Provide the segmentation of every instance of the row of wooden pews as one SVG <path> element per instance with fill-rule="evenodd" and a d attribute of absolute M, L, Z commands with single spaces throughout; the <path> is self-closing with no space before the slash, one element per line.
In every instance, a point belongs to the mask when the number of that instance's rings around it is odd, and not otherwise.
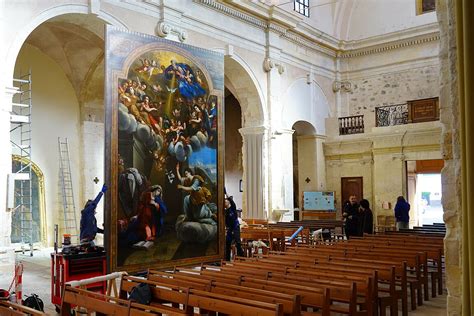
<path fill-rule="evenodd" d="M 251 257 L 238 257 L 232 262 L 222 262 L 220 266 L 204 265 L 197 267 L 177 267 L 171 271 L 148 270 L 147 277 L 123 276 L 120 283 L 120 297 L 114 298 L 69 287 L 65 291 L 63 308 L 66 312 L 73 305 L 84 306 L 87 310 L 106 314 L 129 315 L 187 315 L 220 313 L 234 315 L 386 315 L 388 309 L 391 315 L 398 315 L 400 305 L 402 314 L 406 316 L 410 307 L 414 310 L 428 300 L 443 292 L 443 238 L 431 235 L 398 233 L 353 238 L 347 241 L 334 241 L 316 244 L 287 245 L 285 251 L 273 250 L 267 254 Z M 151 289 L 151 305 L 142 305 L 127 300 L 130 291 L 144 283 Z"/>
<path fill-rule="evenodd" d="M 315 230 L 322 229 L 328 230 L 334 233 L 339 227 L 341 234 L 342 232 L 343 222 L 339 220 L 312 220 L 270 223 L 260 220 L 248 219 L 249 226 L 241 229 L 241 237 L 243 249 L 248 257 L 258 253 L 257 249 L 255 247 L 249 246 L 253 241 L 261 240 L 268 248 L 263 248 L 263 253 L 267 253 L 268 250 L 273 251 L 284 251 L 287 244 L 295 245 L 297 243 L 309 244 L 314 242 L 312 234 Z M 290 242 L 288 240 L 299 227 L 303 227 L 303 230 L 299 233 L 297 237 Z"/>
<path fill-rule="evenodd" d="M 0 315 L 5 316 L 21 316 L 26 315 L 37 316 L 41 316 L 46 315 L 46 314 L 25 306 L 7 301 L 0 300 Z"/>

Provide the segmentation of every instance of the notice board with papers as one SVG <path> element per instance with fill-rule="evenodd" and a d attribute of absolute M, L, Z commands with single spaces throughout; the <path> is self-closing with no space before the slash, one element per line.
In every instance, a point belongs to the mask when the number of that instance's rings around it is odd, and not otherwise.
<path fill-rule="evenodd" d="M 336 211 L 335 202 L 335 192 L 331 191 L 313 191 L 311 192 L 303 192 L 303 206 L 305 211 L 313 210 L 316 211 Z"/>

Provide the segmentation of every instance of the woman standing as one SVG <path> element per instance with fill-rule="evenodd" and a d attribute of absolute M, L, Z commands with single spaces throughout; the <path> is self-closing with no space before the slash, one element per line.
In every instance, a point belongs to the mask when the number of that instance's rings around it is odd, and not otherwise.
<path fill-rule="evenodd" d="M 406 202 L 406 201 L 402 195 L 397 198 L 397 202 L 394 209 L 395 213 L 396 222 L 397 226 L 397 230 L 404 229 L 408 229 L 409 227 L 409 216 L 410 204 Z"/>
<path fill-rule="evenodd" d="M 363 236 L 365 234 L 373 234 L 373 214 L 370 208 L 369 201 L 365 199 L 360 200 L 359 215 L 359 236 Z"/>

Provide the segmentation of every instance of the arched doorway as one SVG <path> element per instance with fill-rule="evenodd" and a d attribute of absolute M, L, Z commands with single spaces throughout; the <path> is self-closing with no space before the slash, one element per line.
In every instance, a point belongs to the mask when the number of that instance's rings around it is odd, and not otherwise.
<path fill-rule="evenodd" d="M 314 191 L 320 188 L 321 177 L 318 173 L 317 162 L 318 164 L 318 156 L 323 152 L 318 150 L 318 141 L 316 135 L 316 131 L 313 125 L 306 121 L 298 121 L 291 127 L 294 131 L 293 136 L 293 192 L 294 208 L 301 209 L 302 205 L 302 192 L 307 191 Z"/>
<path fill-rule="evenodd" d="M 42 168 L 44 179 L 44 199 L 48 210 L 44 217 L 44 227 L 47 232 L 44 238 L 46 244 L 51 245 L 53 241 L 53 226 L 58 223 L 61 234 L 64 222 L 60 183 L 58 144 L 58 137 L 68 138 L 77 229 L 79 225 L 79 214 L 85 200 L 95 195 L 100 188 L 92 181 L 96 176 L 101 182 L 103 178 L 103 137 L 104 102 L 103 89 L 104 74 L 103 67 L 104 50 L 103 31 L 105 22 L 93 15 L 79 14 L 66 14 L 51 18 L 33 29 L 21 47 L 15 63 L 14 78 L 31 68 L 32 76 L 32 159 Z M 103 214 L 98 208 L 98 222 L 101 226 Z M 13 149 L 12 154 L 17 154 Z"/>
<path fill-rule="evenodd" d="M 31 212 L 32 228 L 32 233 L 33 231 L 31 242 L 44 244 L 46 242 L 45 207 L 45 191 L 44 176 L 42 171 L 36 164 L 17 155 L 12 155 L 12 172 L 14 173 L 19 171 L 22 165 L 31 164 L 31 171 L 32 176 L 31 180 L 32 192 L 32 208 Z M 10 238 L 12 244 L 22 242 L 21 233 L 21 222 L 20 209 L 15 209 L 12 214 L 11 234 Z M 14 191 L 19 192 L 21 184 L 20 181 L 15 181 Z M 16 196 L 15 205 L 19 205 L 18 196 Z"/>
<path fill-rule="evenodd" d="M 224 60 L 225 74 L 225 87 L 233 96 L 240 106 L 241 112 L 241 127 L 239 131 L 242 137 L 242 184 L 240 187 L 240 178 L 238 187 L 242 189 L 242 208 L 243 212 L 242 216 L 246 218 L 266 218 L 268 213 L 268 181 L 266 180 L 267 170 L 267 164 L 263 163 L 265 147 L 264 138 L 266 131 L 265 123 L 267 116 L 263 107 L 263 94 L 255 75 L 247 64 L 238 55 L 226 55 Z"/>
<path fill-rule="evenodd" d="M 239 103 L 233 94 L 227 89 L 225 91 L 225 187 L 228 195 L 232 196 L 238 208 L 242 208 L 243 182 L 242 146 L 243 142 L 242 135 L 238 132 L 242 127 L 241 119 L 242 113 Z"/>

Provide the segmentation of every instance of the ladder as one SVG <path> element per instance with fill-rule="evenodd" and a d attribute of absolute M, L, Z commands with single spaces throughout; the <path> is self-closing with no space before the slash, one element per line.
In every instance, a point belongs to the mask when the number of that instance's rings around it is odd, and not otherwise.
<path fill-rule="evenodd" d="M 32 209 L 33 205 L 32 186 L 31 138 L 32 134 L 31 126 L 32 104 L 31 75 L 31 69 L 27 74 L 22 75 L 18 78 L 13 80 L 14 85 L 17 89 L 12 102 L 12 111 L 10 115 L 10 139 L 12 147 L 12 154 L 19 162 L 19 168 L 12 173 L 19 182 L 19 186 L 15 185 L 14 204 L 12 220 L 13 229 L 19 231 L 20 238 L 22 244 L 21 248 L 24 254 L 24 245 L 28 245 L 30 250 L 30 256 L 33 256 L 33 220 Z"/>
<path fill-rule="evenodd" d="M 62 139 L 58 136 L 59 162 L 59 173 L 63 206 L 64 224 L 64 233 L 71 234 L 71 240 L 74 244 L 74 241 L 78 242 L 77 220 L 76 215 L 76 211 L 74 201 L 74 197 L 70 163 L 68 139 L 66 138 Z"/>

